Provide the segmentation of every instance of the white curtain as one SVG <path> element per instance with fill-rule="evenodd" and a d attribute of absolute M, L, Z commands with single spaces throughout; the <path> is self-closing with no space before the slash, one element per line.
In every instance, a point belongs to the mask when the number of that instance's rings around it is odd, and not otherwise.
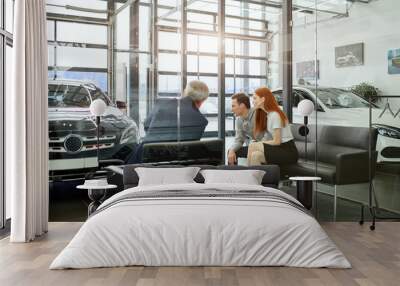
<path fill-rule="evenodd" d="M 10 242 L 28 242 L 48 231 L 48 129 L 47 106 L 47 82 L 48 66 L 45 0 L 15 0 L 14 26 L 12 92 L 11 97 L 6 98 L 6 185 L 11 191 L 11 233 Z"/>

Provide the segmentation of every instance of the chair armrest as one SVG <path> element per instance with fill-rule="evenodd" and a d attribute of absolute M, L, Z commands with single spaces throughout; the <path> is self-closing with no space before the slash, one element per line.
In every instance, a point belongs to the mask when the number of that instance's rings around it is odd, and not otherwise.
<path fill-rule="evenodd" d="M 341 153 L 336 155 L 336 184 L 341 185 L 345 184 L 349 184 L 362 183 L 369 182 L 369 151 L 357 151 L 359 152 L 345 153 Z M 373 150 L 371 159 L 373 164 L 371 164 L 372 170 L 372 179 L 376 171 L 375 170 L 377 152 Z"/>

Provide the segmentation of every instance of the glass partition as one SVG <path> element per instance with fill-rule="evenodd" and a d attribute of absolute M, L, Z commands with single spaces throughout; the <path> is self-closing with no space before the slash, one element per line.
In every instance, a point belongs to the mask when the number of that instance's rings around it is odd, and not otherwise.
<path fill-rule="evenodd" d="M 400 106 L 398 77 L 400 52 L 396 13 L 397 1 L 322 1 L 317 0 L 231 1 L 144 0 L 111 2 L 107 1 L 77 1 L 48 0 L 49 80 L 49 111 L 57 111 L 48 125 L 59 130 L 50 134 L 50 156 L 53 175 L 77 174 L 86 175 L 87 171 L 98 167 L 96 148 L 96 127 L 87 107 L 93 99 L 101 97 L 107 102 L 109 113 L 102 118 L 100 160 L 120 160 L 124 163 L 143 162 L 161 164 L 227 163 L 227 152 L 234 142 L 238 117 L 233 113 L 231 96 L 243 91 L 252 97 L 254 90 L 261 86 L 268 86 L 291 120 L 291 128 L 300 156 L 299 163 L 305 173 L 291 174 L 321 176 L 321 182 L 315 185 L 314 210 L 321 220 L 343 220 L 358 220 L 361 204 L 376 204 L 368 189 L 373 186 L 380 206 L 390 215 L 400 210 L 396 193 L 399 177 L 398 123 Z M 338 176 L 338 159 L 357 152 L 368 154 L 360 171 L 345 171 L 345 176 Z M 204 82 L 209 90 L 209 97 L 204 101 L 186 100 L 184 90 L 187 84 L 196 80 Z M 315 107 L 308 119 L 307 149 L 302 128 L 304 118 L 299 109 L 299 103 L 305 99 L 311 100 Z M 66 144 L 66 139 L 79 135 L 78 146 Z M 283 181 L 282 189 L 295 195 L 295 188 Z M 343 166 L 357 166 L 355 159 L 350 159 Z M 67 112 L 62 111 L 71 101 L 76 105 Z M 247 164 L 246 154 L 237 163 Z M 79 121 L 74 114 L 81 114 L 86 113 Z"/>

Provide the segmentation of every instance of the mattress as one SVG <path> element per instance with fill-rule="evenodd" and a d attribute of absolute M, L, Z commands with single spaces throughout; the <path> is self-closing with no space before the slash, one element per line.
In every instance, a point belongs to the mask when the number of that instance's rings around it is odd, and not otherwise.
<path fill-rule="evenodd" d="M 194 184 L 187 184 L 137 187 L 125 190 L 106 200 L 98 209 L 82 226 L 75 236 L 50 265 L 50 269 L 110 267 L 141 265 L 148 266 L 276 266 L 311 267 L 350 268 L 350 264 L 312 215 L 294 198 L 279 190 L 262 186 L 229 184 Z"/>

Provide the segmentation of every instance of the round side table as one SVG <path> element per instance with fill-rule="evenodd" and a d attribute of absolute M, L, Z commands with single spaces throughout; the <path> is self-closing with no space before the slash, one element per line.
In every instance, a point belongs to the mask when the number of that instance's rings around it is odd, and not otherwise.
<path fill-rule="evenodd" d="M 289 180 L 294 181 L 296 181 L 297 191 L 297 198 L 309 211 L 312 207 L 313 189 L 313 182 L 316 181 L 320 181 L 321 179 L 322 178 L 318 177 L 296 176 L 294 177 L 290 177 Z"/>
<path fill-rule="evenodd" d="M 88 209 L 88 216 L 89 216 L 98 208 L 105 198 L 107 194 L 107 189 L 110 189 L 117 188 L 117 185 L 108 184 L 102 185 L 98 185 L 82 184 L 84 185 L 79 185 L 75 188 L 80 189 L 87 189 L 88 191 L 88 197 L 93 201 L 89 204 Z"/>

